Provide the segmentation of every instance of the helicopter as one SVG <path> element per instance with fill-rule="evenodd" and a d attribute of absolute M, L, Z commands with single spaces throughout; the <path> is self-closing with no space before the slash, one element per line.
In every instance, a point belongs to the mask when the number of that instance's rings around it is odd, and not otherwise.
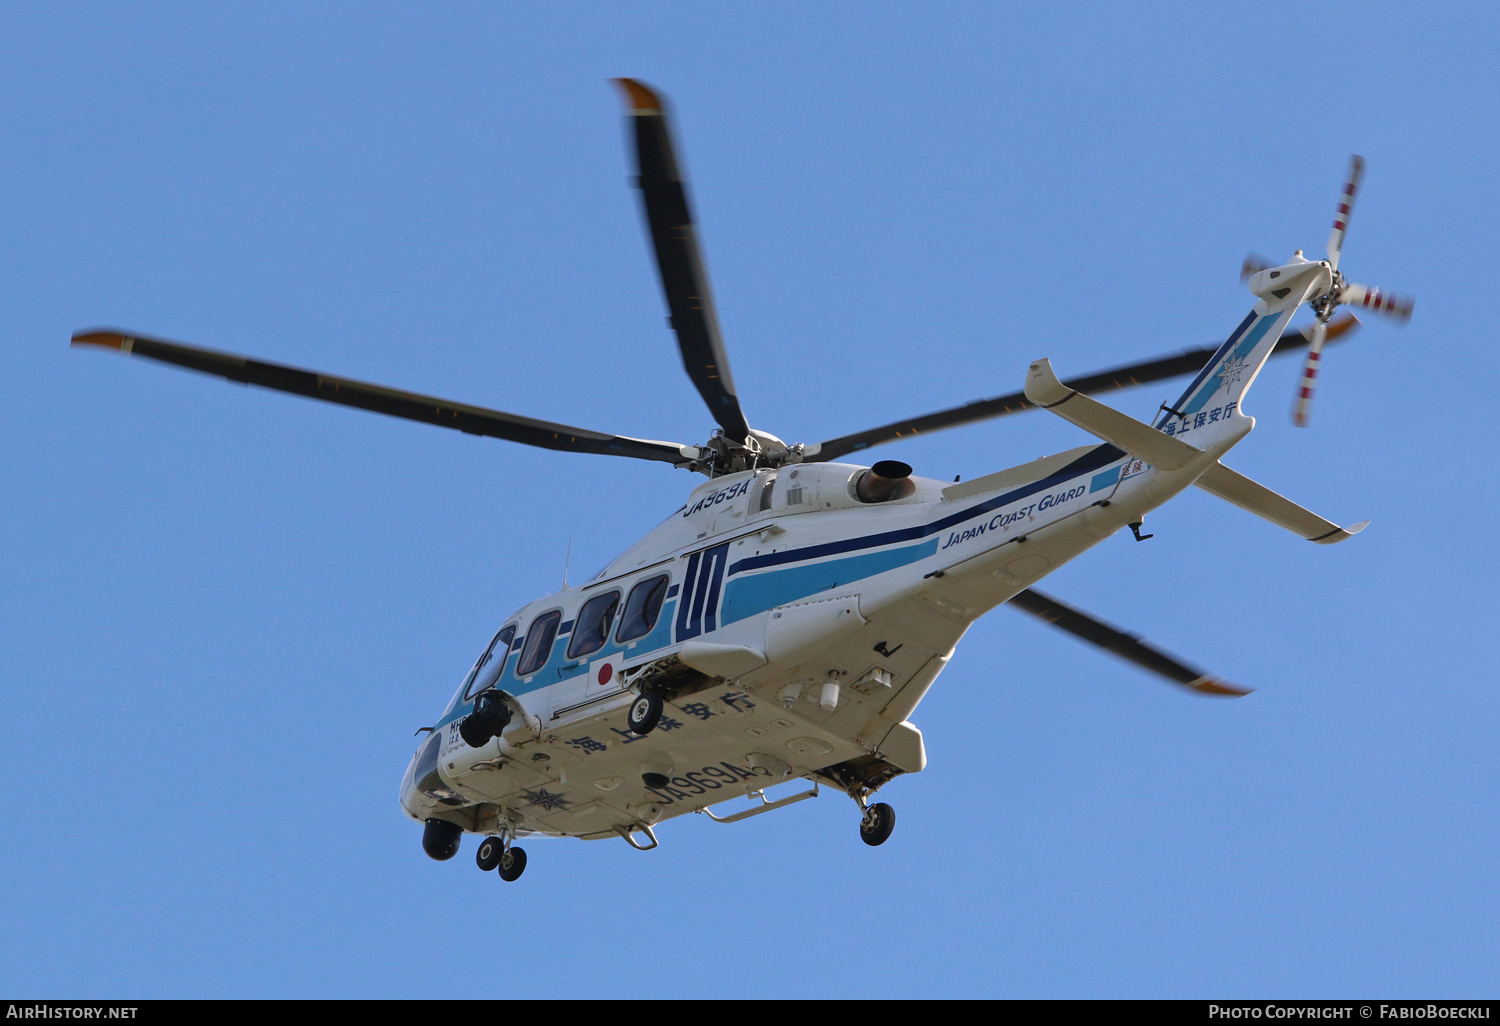
<path fill-rule="evenodd" d="M 422 849 L 437 861 L 454 857 L 465 834 L 479 835 L 476 865 L 514 882 L 527 866 L 519 839 L 534 835 L 623 840 L 638 851 L 658 847 L 657 825 L 692 812 L 728 825 L 836 791 L 854 799 L 863 843 L 878 847 L 894 831 L 895 810 L 870 798 L 891 781 L 927 766 L 923 735 L 910 719 L 973 622 L 997 605 L 1010 605 L 1189 691 L 1227 698 L 1250 692 L 1034 587 L 1042 577 L 1124 528 L 1140 542 L 1145 515 L 1194 485 L 1321 545 L 1344 541 L 1368 525 L 1338 526 L 1224 465 L 1221 458 L 1255 427 L 1242 401 L 1271 355 L 1307 349 L 1292 416 L 1306 427 L 1324 347 L 1359 326 L 1345 305 L 1406 321 L 1413 302 L 1344 279 L 1339 256 L 1365 162 L 1354 156 L 1323 260 L 1246 258 L 1240 277 L 1255 299 L 1251 310 L 1223 342 L 1061 382 L 1046 358 L 1030 364 L 1021 390 L 816 443 L 788 443 L 748 422 L 730 371 L 663 96 L 637 79 L 615 79 L 624 97 L 645 221 L 683 366 L 718 427 L 698 446 L 599 432 L 267 362 L 112 328 L 77 331 L 72 344 L 103 347 L 249 384 L 465 432 L 556 450 L 655 461 L 704 475 L 679 507 L 588 581 L 528 602 L 502 622 L 412 756 L 398 789 L 402 811 L 423 826 Z M 1094 437 L 1085 445 L 966 481 L 928 480 L 897 460 L 841 462 L 875 445 L 1037 408 L 1046 409 Z M 1147 423 L 1115 411 L 1093 395 L 1193 373 L 1182 396 Z M 1315 313 L 1310 330 L 1287 330 L 1303 303 Z M 767 789 L 799 780 L 806 787 L 773 799 Z"/>

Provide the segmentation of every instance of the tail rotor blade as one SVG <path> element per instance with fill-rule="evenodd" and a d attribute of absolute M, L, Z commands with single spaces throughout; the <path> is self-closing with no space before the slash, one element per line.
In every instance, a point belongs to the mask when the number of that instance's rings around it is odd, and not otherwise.
<path fill-rule="evenodd" d="M 1314 322 L 1309 350 L 1304 365 L 1293 408 L 1293 422 L 1296 426 L 1305 428 L 1309 426 L 1310 414 L 1322 351 L 1327 335 L 1327 325 L 1321 318 Z"/>
<path fill-rule="evenodd" d="M 1339 263 L 1347 225 L 1364 172 L 1365 164 L 1363 157 L 1356 154 L 1351 156 L 1350 167 L 1334 220 L 1327 248 L 1328 259 L 1332 269 L 1336 271 Z"/>
<path fill-rule="evenodd" d="M 1259 272 L 1275 265 L 1267 258 L 1259 254 L 1252 252 L 1245 257 L 1240 271 L 1240 280 L 1242 284 L 1248 282 L 1249 278 Z"/>
<path fill-rule="evenodd" d="M 1404 323 L 1410 319 L 1414 308 L 1414 298 L 1383 292 L 1376 288 L 1356 283 L 1346 283 L 1340 293 L 1337 301 L 1344 305 L 1360 307 Z"/>

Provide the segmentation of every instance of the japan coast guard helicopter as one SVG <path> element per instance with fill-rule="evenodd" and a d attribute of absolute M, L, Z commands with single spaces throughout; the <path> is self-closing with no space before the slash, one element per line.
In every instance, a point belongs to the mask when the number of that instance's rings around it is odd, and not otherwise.
<path fill-rule="evenodd" d="M 657 846 L 656 823 L 691 812 L 730 824 L 835 789 L 858 803 L 862 841 L 879 846 L 895 826 L 891 806 L 867 800 L 885 783 L 926 765 L 922 733 L 909 720 L 974 619 L 1005 602 L 1197 693 L 1235 697 L 1246 692 L 1032 588 L 1040 578 L 1126 526 L 1139 538 L 1144 515 L 1193 484 L 1317 543 L 1341 542 L 1366 526 L 1339 527 L 1225 466 L 1220 460 L 1255 424 L 1241 406 L 1263 363 L 1275 352 L 1309 348 L 1294 417 L 1305 425 L 1322 348 L 1358 322 L 1332 316 L 1341 304 L 1406 318 L 1412 304 L 1345 280 L 1338 267 L 1345 227 L 1364 164 L 1355 157 L 1323 261 L 1297 254 L 1278 267 L 1250 257 L 1242 271 L 1255 305 L 1224 343 L 1061 383 L 1046 359 L 1030 364 L 1022 391 L 814 444 L 791 444 L 749 425 L 733 385 L 661 96 L 639 81 L 622 79 L 645 213 L 670 315 L 687 372 L 719 427 L 698 446 L 601 433 L 113 330 L 79 331 L 72 342 L 106 347 L 247 383 L 445 427 L 555 449 L 658 461 L 706 475 L 677 510 L 588 582 L 532 601 L 505 619 L 415 753 L 400 785 L 401 808 L 424 826 L 423 849 L 436 860 L 453 857 L 465 832 L 480 835 L 477 864 L 513 881 L 526 866 L 522 835 L 620 838 L 641 851 Z M 1043 407 L 1096 437 L 1090 444 L 958 484 L 920 478 L 904 463 L 886 459 L 869 467 L 834 461 L 872 445 L 1032 408 Z M 1191 373 L 1191 385 L 1151 423 L 1136 421 L 1088 395 Z M 1303 302 L 1316 313 L 1310 332 L 1283 334 Z M 773 801 L 765 788 L 800 777 L 811 787 Z M 712 807 L 749 797 L 736 812 Z"/>

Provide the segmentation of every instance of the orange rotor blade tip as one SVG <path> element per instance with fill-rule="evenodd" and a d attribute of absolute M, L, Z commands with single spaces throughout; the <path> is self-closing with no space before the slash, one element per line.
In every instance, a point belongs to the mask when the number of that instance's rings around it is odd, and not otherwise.
<path fill-rule="evenodd" d="M 71 345 L 92 345 L 121 350 L 127 349 L 128 338 L 120 333 L 94 330 L 92 331 L 81 331 L 74 334 L 71 339 Z"/>
<path fill-rule="evenodd" d="M 1225 682 L 1211 679 L 1204 679 L 1189 686 L 1202 693 L 1230 697 L 1241 697 L 1253 693 L 1253 689 L 1243 689 Z"/>
<path fill-rule="evenodd" d="M 635 114 L 647 114 L 660 113 L 662 109 L 662 102 L 656 93 L 639 80 L 627 78 L 612 79 L 624 94 L 631 112 Z"/>

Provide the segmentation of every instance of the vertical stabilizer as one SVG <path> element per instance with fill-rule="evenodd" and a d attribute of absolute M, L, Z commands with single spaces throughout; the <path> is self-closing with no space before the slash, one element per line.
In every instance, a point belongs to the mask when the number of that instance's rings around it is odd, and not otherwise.
<path fill-rule="evenodd" d="M 1200 448 L 1209 447 L 1215 438 L 1232 431 L 1228 423 L 1240 417 L 1242 401 L 1299 305 L 1308 297 L 1327 290 L 1332 280 L 1326 263 L 1305 261 L 1299 254 L 1292 263 L 1259 271 L 1248 280 L 1249 288 L 1258 297 L 1254 308 L 1202 369 L 1175 404 L 1164 410 L 1155 427 L 1170 435 L 1192 434 L 1191 443 Z"/>

